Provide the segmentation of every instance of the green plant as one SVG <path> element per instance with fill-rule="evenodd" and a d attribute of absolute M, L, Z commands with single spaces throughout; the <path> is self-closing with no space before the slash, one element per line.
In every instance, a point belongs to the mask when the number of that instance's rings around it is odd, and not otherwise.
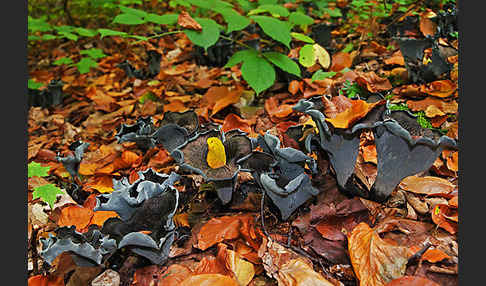
<path fill-rule="evenodd" d="M 35 199 L 39 198 L 43 201 L 49 204 L 49 205 L 52 210 L 56 199 L 57 194 L 64 194 L 63 191 L 53 184 L 43 184 L 45 185 L 38 186 L 34 188 L 33 197 L 31 198 Z M 50 168 L 49 166 L 45 167 L 41 166 L 41 164 L 36 162 L 32 162 L 28 164 L 28 178 L 35 177 L 44 177 L 48 176 L 48 172 Z"/>
<path fill-rule="evenodd" d="M 445 130 L 433 127 L 429 119 L 426 118 L 425 113 L 424 111 L 414 112 L 411 111 L 406 103 L 402 103 L 398 104 L 390 104 L 388 105 L 388 109 L 392 111 L 407 111 L 411 114 L 415 116 L 417 121 L 419 125 L 425 128 L 437 131 L 443 134 L 447 133 L 447 130 Z"/>
<path fill-rule="evenodd" d="M 364 95 L 365 92 L 356 82 L 352 83 L 348 80 L 346 80 L 343 85 L 343 87 L 339 90 L 339 94 L 341 95 L 345 95 L 349 98 L 353 98 L 358 97 L 361 95 Z"/>

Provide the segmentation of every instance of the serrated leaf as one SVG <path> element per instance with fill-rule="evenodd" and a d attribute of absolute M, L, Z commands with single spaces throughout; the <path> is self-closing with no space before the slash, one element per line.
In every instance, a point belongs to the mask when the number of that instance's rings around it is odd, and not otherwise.
<path fill-rule="evenodd" d="M 301 72 L 299 66 L 292 60 L 285 55 L 277 52 L 267 52 L 262 54 L 271 62 L 283 70 L 287 72 L 295 75 L 299 77 L 301 76 Z"/>
<path fill-rule="evenodd" d="M 140 17 L 134 14 L 121 14 L 119 15 L 118 15 L 114 18 L 113 23 L 123 24 L 128 25 L 137 25 L 145 23 L 146 21 Z"/>
<path fill-rule="evenodd" d="M 83 57 L 78 63 L 74 64 L 78 69 L 78 71 L 82 74 L 88 73 L 89 72 L 91 67 L 97 67 L 97 63 L 92 58 L 88 57 Z"/>
<path fill-rule="evenodd" d="M 224 67 L 226 68 L 231 67 L 241 62 L 246 58 L 252 56 L 257 56 L 258 54 L 255 50 L 251 49 L 247 49 L 249 50 L 245 50 L 239 51 L 233 54 Z"/>
<path fill-rule="evenodd" d="M 314 52 L 314 48 L 313 45 L 309 44 L 307 44 L 302 47 L 299 52 L 299 63 L 305 67 L 309 67 L 315 64 L 316 60 L 316 56 Z"/>
<path fill-rule="evenodd" d="M 74 63 L 72 59 L 67 57 L 62 57 L 64 58 L 57 59 L 57 60 L 52 63 L 57 66 L 62 65 L 66 65 Z"/>
<path fill-rule="evenodd" d="M 290 49 L 289 45 L 291 40 L 290 32 L 290 28 L 287 23 L 271 17 L 265 16 L 251 16 L 250 18 L 252 19 L 262 28 L 263 32 L 269 36 L 273 39 L 284 44 L 284 45 Z"/>
<path fill-rule="evenodd" d="M 231 33 L 232 31 L 236 31 L 241 30 L 248 26 L 251 22 L 248 18 L 244 17 L 234 10 L 229 8 L 218 8 L 213 10 L 221 14 L 226 22 L 228 23 L 227 32 L 227 33 Z"/>
<path fill-rule="evenodd" d="M 220 26 L 215 21 L 211 19 L 201 18 L 194 18 L 202 27 L 202 31 L 201 32 L 185 29 L 184 32 L 191 41 L 196 45 L 203 47 L 205 50 L 216 43 L 219 37 L 220 31 L 219 32 Z"/>
<path fill-rule="evenodd" d="M 105 55 L 102 50 L 97 48 L 90 48 L 92 49 L 84 50 L 80 51 L 80 54 L 85 55 L 87 55 L 93 59 L 97 59 L 101 58 L 106 57 L 106 53 Z"/>
<path fill-rule="evenodd" d="M 253 56 L 246 57 L 241 67 L 241 71 L 243 79 L 254 89 L 257 94 L 268 88 L 272 86 L 275 80 L 275 71 L 272 65 L 268 61 L 261 57 L 257 55 L 251 55 Z"/>
<path fill-rule="evenodd" d="M 120 10 L 125 14 L 129 14 L 137 16 L 140 18 L 142 18 L 146 17 L 148 13 L 142 10 L 137 9 L 129 7 L 123 6 L 124 5 L 119 5 Z"/>
<path fill-rule="evenodd" d="M 289 13 L 288 9 L 282 6 L 274 4 L 263 4 L 252 10 L 247 14 L 250 15 L 255 15 L 261 13 L 267 12 L 271 14 L 273 16 L 280 17 L 278 16 L 288 17 L 290 13 Z"/>
<path fill-rule="evenodd" d="M 28 88 L 31 89 L 38 89 L 44 85 L 43 83 L 37 82 L 31 79 L 29 79 L 28 82 Z"/>
<path fill-rule="evenodd" d="M 109 29 L 105 29 L 101 28 L 97 30 L 100 34 L 101 36 L 101 40 L 103 37 L 110 36 L 123 36 L 128 34 L 125 32 L 118 31 Z"/>
<path fill-rule="evenodd" d="M 291 12 L 288 19 L 288 21 L 296 25 L 310 25 L 314 23 L 314 19 L 300 12 Z"/>
<path fill-rule="evenodd" d="M 81 36 L 90 37 L 92 37 L 98 34 L 99 33 L 95 30 L 87 29 L 80 27 L 78 27 L 73 30 Z"/>
<path fill-rule="evenodd" d="M 301 33 L 293 32 L 290 33 L 293 38 L 300 41 L 312 44 L 316 43 L 315 42 L 313 39 Z"/>
<path fill-rule="evenodd" d="M 317 70 L 312 76 L 311 81 L 312 82 L 316 80 L 322 80 L 326 78 L 332 77 L 338 73 L 336 72 L 325 72 L 321 70 Z"/>
<path fill-rule="evenodd" d="M 149 22 L 151 22 L 156 24 L 165 25 L 173 25 L 177 23 L 178 18 L 179 14 L 171 14 L 159 15 L 150 13 L 144 18 Z"/>
<path fill-rule="evenodd" d="M 326 69 L 330 66 L 331 60 L 329 53 L 323 47 L 316 43 L 316 44 L 313 45 L 314 53 L 314 54 L 317 59 L 317 60 L 322 67 Z"/>
<path fill-rule="evenodd" d="M 50 168 L 50 166 L 43 167 L 40 163 L 34 162 L 32 162 L 28 164 L 28 178 L 30 178 L 34 176 L 40 177 L 44 177 L 49 175 L 48 172 Z"/>
<path fill-rule="evenodd" d="M 53 208 L 54 202 L 55 204 L 57 194 L 65 194 L 58 187 L 52 184 L 47 184 L 45 185 L 39 186 L 34 188 L 34 192 L 32 193 L 33 197 L 32 198 L 34 199 L 41 198 L 44 202 L 48 203 L 51 209 Z"/>

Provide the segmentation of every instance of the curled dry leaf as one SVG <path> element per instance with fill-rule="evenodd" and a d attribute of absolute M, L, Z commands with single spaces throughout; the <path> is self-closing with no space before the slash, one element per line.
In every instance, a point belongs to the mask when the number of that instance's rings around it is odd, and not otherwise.
<path fill-rule="evenodd" d="M 399 187 L 404 190 L 415 193 L 420 194 L 448 194 L 454 190 L 454 185 L 445 179 L 438 177 L 427 176 L 423 177 L 414 176 L 410 176 L 405 178 L 400 182 Z"/>
<path fill-rule="evenodd" d="M 388 90 L 392 88 L 392 86 L 388 79 L 379 77 L 374 71 L 370 71 L 372 72 L 363 73 L 359 73 L 359 77 L 355 81 L 360 85 L 364 87 L 369 91 L 373 93 L 384 91 Z"/>
<path fill-rule="evenodd" d="M 301 83 L 297 80 L 292 80 L 289 84 L 288 91 L 293 95 L 295 95 L 301 88 Z"/>
<path fill-rule="evenodd" d="M 218 259 L 223 262 L 227 269 L 230 270 L 235 279 L 238 281 L 239 285 L 244 286 L 248 285 L 253 278 L 255 274 L 255 270 L 253 264 L 241 258 L 239 254 L 232 250 L 229 250 L 225 244 L 220 243 L 218 246 Z"/>
<path fill-rule="evenodd" d="M 222 130 L 225 132 L 235 129 L 239 129 L 249 134 L 251 131 L 250 125 L 248 121 L 241 118 L 237 115 L 233 113 L 229 113 L 225 118 L 222 126 Z"/>
<path fill-rule="evenodd" d="M 405 276 L 398 278 L 391 281 L 384 286 L 440 286 L 439 284 L 432 281 L 426 278 L 418 276 Z"/>
<path fill-rule="evenodd" d="M 451 257 L 441 250 L 436 248 L 432 249 L 428 249 L 422 256 L 422 259 L 428 261 L 432 263 L 435 263 L 441 261 L 445 259 L 450 259 Z"/>
<path fill-rule="evenodd" d="M 239 286 L 239 284 L 233 279 L 231 277 L 219 274 L 201 274 L 199 275 L 195 275 L 190 277 L 186 279 L 181 283 L 180 282 L 179 286 L 196 286 L 194 285 L 203 286 Z"/>
<path fill-rule="evenodd" d="M 344 111 L 338 114 L 333 118 L 326 118 L 326 121 L 330 122 L 335 128 L 347 128 L 352 125 L 359 120 L 366 116 L 370 110 L 374 108 L 375 106 L 384 104 L 383 100 L 370 104 L 363 100 L 353 100 L 351 102 L 352 106 Z"/>
<path fill-rule="evenodd" d="M 275 97 L 271 97 L 267 99 L 266 98 L 264 106 L 267 113 L 272 117 L 276 117 L 281 119 L 286 117 L 290 115 L 293 112 L 292 105 L 288 104 L 280 104 L 277 98 Z"/>
<path fill-rule="evenodd" d="M 334 285 L 313 269 L 311 265 L 307 264 L 303 259 L 297 258 L 289 261 L 282 266 L 278 273 L 277 280 L 279 285 L 292 286 L 332 286 Z"/>
<path fill-rule="evenodd" d="M 450 96 L 455 92 L 457 88 L 457 84 L 454 82 L 450 80 L 446 79 L 447 80 L 440 80 L 425 84 L 420 87 L 420 91 L 427 94 L 441 98 L 445 98 Z"/>
<path fill-rule="evenodd" d="M 113 211 L 93 211 L 89 208 L 79 206 L 75 205 L 70 205 L 62 209 L 57 223 L 60 227 L 65 226 L 75 226 L 77 231 L 82 232 L 90 225 L 94 224 L 102 226 L 104 222 L 108 219 L 112 217 L 118 217 L 117 213 Z"/>
<path fill-rule="evenodd" d="M 177 24 L 185 28 L 198 31 L 202 31 L 202 26 L 191 17 L 187 12 L 183 11 L 179 14 Z"/>
<path fill-rule="evenodd" d="M 458 105 L 455 100 L 451 101 L 446 101 L 436 98 L 432 97 L 428 97 L 422 100 L 408 100 L 406 103 L 409 108 L 414 112 L 421 111 L 425 111 L 427 117 L 433 117 L 436 115 L 452 114 L 456 113 L 458 109 Z M 437 114 L 431 116 L 432 107 L 443 113 L 441 114 L 436 112 Z"/>
<path fill-rule="evenodd" d="M 435 13 L 431 12 L 422 12 L 420 16 L 420 21 L 419 26 L 420 30 L 424 36 L 434 36 L 437 30 L 437 24 L 429 18 L 435 16 Z"/>
<path fill-rule="evenodd" d="M 457 210 L 451 208 L 445 204 L 436 204 L 432 211 L 432 220 L 437 226 L 442 228 L 449 232 L 449 233 L 453 234 L 457 233 L 458 226 L 457 223 Z"/>
<path fill-rule="evenodd" d="M 362 286 L 384 285 L 389 282 L 404 275 L 408 258 L 410 254 L 407 248 L 403 246 L 399 246 L 391 244 L 386 241 L 381 239 L 377 231 L 371 228 L 365 223 L 361 223 L 354 228 L 349 237 L 348 242 L 349 255 L 356 275 Z"/>
<path fill-rule="evenodd" d="M 384 63 L 388 65 L 397 65 L 404 66 L 405 64 L 405 62 L 400 50 L 399 50 L 392 54 L 392 55 L 390 58 L 384 59 Z"/>
<path fill-rule="evenodd" d="M 318 61 L 321 66 L 325 69 L 329 68 L 329 67 L 331 63 L 331 59 L 329 54 L 326 49 L 325 49 L 321 46 L 318 44 L 314 44 L 313 47 L 314 55 L 316 55 Z"/>

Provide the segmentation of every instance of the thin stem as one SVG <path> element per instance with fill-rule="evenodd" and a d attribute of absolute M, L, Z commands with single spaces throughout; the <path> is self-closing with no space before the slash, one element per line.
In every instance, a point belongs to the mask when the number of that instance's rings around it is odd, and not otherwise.
<path fill-rule="evenodd" d="M 147 37 L 147 40 L 157 38 L 163 37 L 168 35 L 175 34 L 183 32 L 182 30 L 177 30 L 175 31 L 171 31 L 159 34 L 153 36 Z M 133 42 L 132 45 L 137 44 L 145 40 L 138 40 L 140 41 Z"/>
<path fill-rule="evenodd" d="M 240 41 L 233 39 L 233 38 L 222 35 L 219 36 L 224 39 L 229 40 L 241 46 L 245 47 L 249 49 L 251 49 L 253 48 L 248 45 Z"/>

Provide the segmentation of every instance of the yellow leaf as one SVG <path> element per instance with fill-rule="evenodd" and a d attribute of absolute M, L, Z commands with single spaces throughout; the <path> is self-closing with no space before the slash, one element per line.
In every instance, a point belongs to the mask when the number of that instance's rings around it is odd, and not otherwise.
<path fill-rule="evenodd" d="M 208 148 L 207 161 L 208 165 L 213 169 L 223 167 L 226 163 L 226 155 L 224 146 L 222 142 L 219 138 L 215 137 L 211 137 L 207 139 Z"/>
<path fill-rule="evenodd" d="M 313 47 L 314 53 L 317 57 L 317 59 L 320 65 L 325 69 L 329 68 L 331 61 L 330 55 L 329 54 L 323 47 L 318 44 L 314 44 Z"/>

